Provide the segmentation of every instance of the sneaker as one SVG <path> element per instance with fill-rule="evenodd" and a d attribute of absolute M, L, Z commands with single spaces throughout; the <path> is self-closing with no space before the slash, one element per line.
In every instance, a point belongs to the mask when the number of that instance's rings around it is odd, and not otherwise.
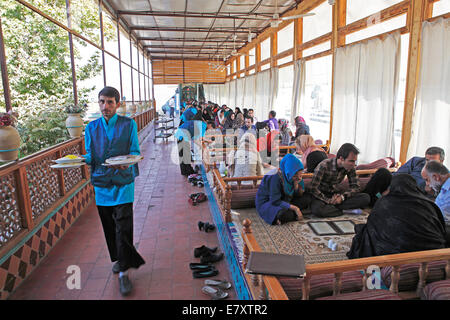
<path fill-rule="evenodd" d="M 130 281 L 128 276 L 127 275 L 123 275 L 125 276 L 119 277 L 119 285 L 120 293 L 124 296 L 128 295 L 131 291 L 132 290 L 132 286 L 131 281 Z"/>
<path fill-rule="evenodd" d="M 112 272 L 115 274 L 119 273 L 120 271 L 120 266 L 118 261 L 116 262 L 115 263 L 112 268 Z"/>

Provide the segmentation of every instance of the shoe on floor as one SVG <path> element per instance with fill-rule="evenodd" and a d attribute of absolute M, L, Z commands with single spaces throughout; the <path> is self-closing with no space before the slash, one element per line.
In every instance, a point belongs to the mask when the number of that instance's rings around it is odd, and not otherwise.
<path fill-rule="evenodd" d="M 209 270 L 214 268 L 215 267 L 211 264 L 194 263 L 190 263 L 189 266 L 191 270 Z"/>
<path fill-rule="evenodd" d="M 207 252 L 206 254 L 201 257 L 201 263 L 212 263 L 217 262 L 223 259 L 224 255 L 223 253 L 217 254 L 212 254 L 214 253 Z"/>
<path fill-rule="evenodd" d="M 126 275 L 119 277 L 119 285 L 120 293 L 124 296 L 128 295 L 131 291 L 132 289 L 132 284 L 127 275 Z"/>
<path fill-rule="evenodd" d="M 217 276 L 219 273 L 219 271 L 213 267 L 211 269 L 207 270 L 197 270 L 193 272 L 193 278 L 201 278 Z"/>
<path fill-rule="evenodd" d="M 216 286 L 221 289 L 224 290 L 231 288 L 231 283 L 226 280 L 211 279 L 207 279 L 206 281 L 205 279 L 205 285 L 210 286 Z"/>
<path fill-rule="evenodd" d="M 228 293 L 224 292 L 220 289 L 218 288 L 214 288 L 210 286 L 206 286 L 202 287 L 202 292 L 210 296 L 213 300 L 217 300 L 224 299 L 228 297 Z"/>
<path fill-rule="evenodd" d="M 116 261 L 112 268 L 112 272 L 115 274 L 119 273 L 120 271 L 120 266 L 118 261 Z"/>
<path fill-rule="evenodd" d="M 208 252 L 215 253 L 218 247 L 211 248 L 204 246 L 206 245 L 201 245 L 203 246 L 194 249 L 194 257 L 198 258 L 204 255 Z"/>

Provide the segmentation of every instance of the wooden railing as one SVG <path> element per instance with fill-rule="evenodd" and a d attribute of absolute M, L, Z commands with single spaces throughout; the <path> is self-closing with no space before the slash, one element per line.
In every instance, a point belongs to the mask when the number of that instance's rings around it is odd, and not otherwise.
<path fill-rule="evenodd" d="M 88 167 L 84 165 L 79 168 L 60 170 L 55 170 L 49 167 L 54 164 L 53 160 L 63 157 L 69 154 L 85 154 L 84 137 L 69 140 L 0 167 L 0 258 L 18 243 L 37 225 L 50 213 L 79 187 L 89 180 L 89 174 Z M 138 132 L 147 126 L 155 117 L 155 109 L 149 109 L 133 117 L 138 125 Z"/>
<path fill-rule="evenodd" d="M 445 267 L 446 279 L 450 279 L 450 248 L 439 249 L 396 254 L 364 258 L 346 260 L 306 265 L 306 274 L 304 278 L 302 290 L 302 300 L 309 300 L 310 284 L 311 277 L 328 274 L 334 274 L 334 286 L 333 295 L 340 294 L 342 287 L 342 276 L 344 272 L 353 271 L 363 271 L 362 284 L 362 290 L 368 290 L 367 285 L 367 279 L 372 275 L 365 273 L 369 266 L 377 266 L 380 268 L 392 265 L 391 282 L 389 290 L 395 294 L 399 294 L 400 269 L 401 265 L 416 263 L 420 264 L 418 272 L 419 276 L 419 280 L 417 284 L 416 291 L 412 294 L 408 292 L 407 297 L 418 297 L 426 284 L 428 273 L 428 264 L 433 261 L 447 261 Z M 246 274 L 254 288 L 259 288 L 259 299 L 286 300 L 288 298 L 277 278 L 273 276 L 261 275 L 254 275 L 250 276 Z M 243 229 L 242 236 L 244 241 L 243 254 L 243 268 L 245 271 L 251 251 L 261 251 L 261 250 L 251 230 L 251 221 L 247 219 L 243 221 Z"/>

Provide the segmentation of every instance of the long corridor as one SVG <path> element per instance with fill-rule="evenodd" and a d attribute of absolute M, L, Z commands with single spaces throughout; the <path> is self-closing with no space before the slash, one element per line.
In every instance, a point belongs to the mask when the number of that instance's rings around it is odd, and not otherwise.
<path fill-rule="evenodd" d="M 194 207 L 188 203 L 189 194 L 199 192 L 204 192 L 203 188 L 190 185 L 185 177 L 181 175 L 177 161 L 172 160 L 170 154 L 176 145 L 172 136 L 167 143 L 158 138 L 154 144 L 152 133 L 141 143 L 141 153 L 145 159 L 139 164 L 140 173 L 135 185 L 134 220 L 134 242 L 139 252 L 147 262 L 138 269 L 130 269 L 130 279 L 134 285 L 130 296 L 122 297 L 119 291 L 118 276 L 111 271 L 112 266 L 94 200 L 35 270 L 8 299 L 83 299 L 118 299 L 191 300 L 209 300 L 210 297 L 201 292 L 205 279 L 193 279 L 192 272 L 189 267 L 189 262 L 201 262 L 193 254 L 194 248 L 204 245 L 211 247 L 218 246 L 221 252 L 216 231 L 209 232 L 199 231 L 197 223 L 203 221 L 213 222 L 207 200 Z M 81 273 L 81 288 L 70 290 L 67 285 L 71 272 L 66 272 L 71 265 L 79 266 Z M 230 282 L 230 276 L 226 260 L 215 263 L 219 275 L 210 279 L 226 279 Z M 229 299 L 236 299 L 234 288 L 228 289 Z"/>

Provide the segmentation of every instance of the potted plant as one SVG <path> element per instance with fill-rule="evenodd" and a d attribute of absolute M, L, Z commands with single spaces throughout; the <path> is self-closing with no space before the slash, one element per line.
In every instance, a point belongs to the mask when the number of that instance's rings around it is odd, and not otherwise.
<path fill-rule="evenodd" d="M 127 108 L 126 102 L 124 99 L 118 108 L 117 107 L 116 113 L 121 116 L 126 116 Z"/>
<path fill-rule="evenodd" d="M 86 104 L 83 105 L 71 104 L 66 106 L 65 107 L 65 111 L 68 115 L 66 122 L 66 126 L 68 130 L 69 134 L 71 138 L 76 138 L 81 137 L 83 130 L 84 126 L 84 122 L 82 118 L 82 114 L 84 113 L 87 108 Z"/>
<path fill-rule="evenodd" d="M 13 112 L 11 110 L 5 113 L 0 113 L 0 160 L 5 161 L 10 161 L 17 160 L 18 156 L 19 148 L 21 141 L 19 134 L 15 126 L 17 119 L 18 114 Z"/>

